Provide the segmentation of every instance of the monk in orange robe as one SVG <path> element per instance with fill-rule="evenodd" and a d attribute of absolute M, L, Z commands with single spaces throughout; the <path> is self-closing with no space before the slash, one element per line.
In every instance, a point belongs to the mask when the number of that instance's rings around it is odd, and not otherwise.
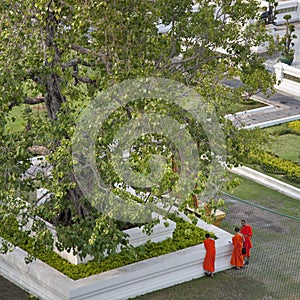
<path fill-rule="evenodd" d="M 205 272 L 204 273 L 205 275 L 213 278 L 213 273 L 215 270 L 215 260 L 216 254 L 215 245 L 215 241 L 209 236 L 211 235 L 207 233 L 205 236 L 206 238 L 204 241 L 204 245 L 206 252 L 205 258 L 204 259 L 203 268 Z"/>
<path fill-rule="evenodd" d="M 241 226 L 242 224 L 241 231 L 242 235 L 243 233 L 244 241 L 244 246 L 246 250 L 246 254 L 244 255 L 245 261 L 245 265 L 248 265 L 249 263 L 250 254 L 250 250 L 252 247 L 252 243 L 251 239 L 253 235 L 252 231 L 252 227 L 250 225 L 246 224 L 245 220 L 241 220 Z"/>
<path fill-rule="evenodd" d="M 242 253 L 243 241 L 243 236 L 240 232 L 240 230 L 237 226 L 235 229 L 236 234 L 232 237 L 233 247 L 232 255 L 231 257 L 230 264 L 239 270 L 244 267 L 244 258 Z"/>

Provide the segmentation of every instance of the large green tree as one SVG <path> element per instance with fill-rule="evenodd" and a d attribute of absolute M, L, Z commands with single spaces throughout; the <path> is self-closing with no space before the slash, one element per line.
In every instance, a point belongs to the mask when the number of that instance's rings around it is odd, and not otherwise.
<path fill-rule="evenodd" d="M 126 244 L 117 224 L 104 214 L 99 214 L 85 198 L 76 182 L 73 170 L 71 150 L 73 133 L 79 113 L 99 92 L 126 79 L 150 76 L 161 76 L 171 78 L 195 88 L 207 102 L 213 104 L 229 138 L 228 159 L 232 163 L 236 162 L 236 152 L 241 156 L 247 152 L 247 147 L 240 147 L 240 141 L 244 140 L 236 130 L 224 121 L 223 117 L 232 104 L 259 91 L 267 92 L 273 83 L 272 76 L 265 70 L 262 58 L 252 52 L 251 48 L 270 38 L 257 20 L 258 5 L 257 1 L 198 1 L 186 0 L 154 1 L 118 0 L 114 1 L 70 0 L 7 1 L 3 0 L 0 5 L 0 101 L 1 127 L 0 190 L 2 226 L 9 229 L 14 241 L 23 237 L 23 233 L 16 230 L 18 224 L 25 225 L 31 216 L 40 215 L 57 226 L 59 240 L 57 246 L 62 249 L 78 249 L 83 256 L 89 253 L 101 259 L 105 250 L 114 251 L 121 240 Z M 136 170 L 147 173 L 148 153 L 164 153 L 162 144 L 170 146 L 171 150 L 165 153 L 174 170 L 176 154 L 172 149 L 172 143 L 165 138 L 152 136 L 137 142 L 132 162 Z M 48 163 L 53 168 L 49 177 L 41 172 L 32 177 L 23 177 L 24 172 L 30 167 L 30 158 L 42 152 L 46 154 Z M 53 242 L 51 236 L 44 223 L 36 220 L 34 226 L 36 251 L 46 246 L 51 249 Z M 37 206 L 35 198 L 30 195 L 39 187 L 45 187 L 51 194 L 51 200 L 45 205 Z M 135 107 L 125 106 L 124 111 L 119 111 L 110 121 L 121 118 L 126 114 L 128 119 L 133 118 L 147 103 Z M 111 176 L 106 165 L 99 163 L 99 169 L 109 178 L 108 183 L 113 187 L 119 180 L 118 176 Z M 240 78 L 243 83 L 239 88 L 233 90 L 223 85 L 224 80 Z M 167 190 L 171 188 L 176 176 L 171 172 L 161 185 Z M 187 121 L 196 139 L 205 139 L 192 121 Z M 161 23 L 171 25 L 168 33 L 160 34 L 156 26 Z M 155 149 L 141 150 L 154 139 L 158 145 Z M 98 147 L 109 144 L 110 134 L 101 136 L 107 140 Z M 157 105 L 158 109 L 165 110 L 166 106 Z M 163 195 L 161 190 L 156 192 L 157 197 Z M 181 115 L 178 120 L 186 121 Z M 112 133 L 115 128 L 108 126 Z M 29 204 L 17 199 L 26 200 Z"/>

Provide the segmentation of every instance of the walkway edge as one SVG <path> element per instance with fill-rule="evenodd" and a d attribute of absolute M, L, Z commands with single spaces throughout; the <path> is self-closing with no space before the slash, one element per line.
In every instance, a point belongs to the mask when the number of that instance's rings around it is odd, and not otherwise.
<path fill-rule="evenodd" d="M 268 127 L 281 124 L 284 123 L 293 121 L 298 120 L 300 119 L 300 115 L 298 114 L 296 115 L 295 115 L 278 119 L 268 121 L 256 124 L 248 125 L 241 128 L 246 129 L 251 129 L 259 127 L 260 128 Z"/>
<path fill-rule="evenodd" d="M 243 177 L 249 179 L 279 192 L 295 199 L 300 200 L 300 189 L 281 181 L 250 168 L 245 166 L 238 166 L 240 167 L 235 167 L 228 170 L 233 173 L 234 173 Z"/>

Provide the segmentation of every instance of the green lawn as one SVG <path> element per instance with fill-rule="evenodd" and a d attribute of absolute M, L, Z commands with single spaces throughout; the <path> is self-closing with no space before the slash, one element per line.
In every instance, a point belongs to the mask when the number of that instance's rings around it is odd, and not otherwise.
<path fill-rule="evenodd" d="M 234 190 L 231 194 L 237 197 L 255 204 L 260 205 L 275 211 L 295 217 L 300 218 L 300 200 L 295 199 L 287 196 L 276 191 L 268 188 L 262 185 L 242 177 L 236 176 L 241 180 L 241 184 L 237 187 Z"/>
<path fill-rule="evenodd" d="M 289 123 L 286 123 L 270 127 L 263 129 L 265 133 L 269 134 L 271 139 L 267 144 L 263 146 L 263 149 L 271 152 L 277 155 L 282 158 L 286 159 L 291 160 L 297 163 L 300 163 L 300 137 L 299 133 L 288 126 Z"/>
<path fill-rule="evenodd" d="M 296 162 L 300 162 L 300 135 L 299 135 L 288 133 L 288 134 L 272 136 L 272 140 L 269 142 L 264 146 L 264 150 L 270 151 L 271 152 L 277 155 L 282 158 L 290 160 Z"/>
<path fill-rule="evenodd" d="M 237 103 L 232 104 L 230 108 L 228 113 L 234 114 L 235 113 L 240 112 L 257 108 L 267 106 L 263 103 L 252 99 L 246 102 L 247 101 L 245 101 Z"/>

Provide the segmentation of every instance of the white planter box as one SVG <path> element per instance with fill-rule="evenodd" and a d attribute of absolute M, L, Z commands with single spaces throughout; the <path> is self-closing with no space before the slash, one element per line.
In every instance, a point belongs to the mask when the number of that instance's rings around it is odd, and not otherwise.
<path fill-rule="evenodd" d="M 156 242 L 160 242 L 168 238 L 172 238 L 174 230 L 176 229 L 176 223 L 168 219 L 166 220 L 160 216 L 160 223 L 154 226 L 153 231 L 150 235 L 148 235 L 142 232 L 142 228 L 137 227 L 129 229 L 123 231 L 129 235 L 129 244 L 135 247 L 139 246 L 146 243 L 148 241 Z M 77 264 L 86 263 L 89 261 L 93 260 L 93 257 L 89 255 L 83 259 L 80 259 L 79 254 L 73 255 L 72 250 L 70 253 L 65 250 L 61 251 L 54 249 L 55 252 L 63 258 L 73 264 Z M 163 224 L 168 221 L 169 226 L 167 227 Z M 57 234 L 53 228 L 52 231 L 54 230 L 55 234 Z M 53 227 L 50 223 L 49 225 Z"/>
<path fill-rule="evenodd" d="M 150 235 L 143 232 L 143 227 L 145 226 L 140 227 L 136 227 L 129 229 L 123 231 L 128 234 L 129 244 L 133 246 L 133 247 L 137 247 L 144 244 L 148 241 L 155 242 L 160 242 L 168 238 L 172 238 L 174 230 L 176 229 L 176 223 L 169 219 L 165 219 L 160 215 L 153 213 L 153 218 L 157 218 L 160 222 L 154 226 Z M 65 259 L 69 262 L 76 265 L 79 264 L 86 263 L 94 259 L 92 256 L 88 255 L 82 260 L 78 254 L 74 255 L 73 251 L 69 252 L 65 250 L 60 251 L 54 246 L 54 251 L 60 256 Z M 57 240 L 56 239 L 57 233 L 54 225 L 44 220 L 43 220 L 51 232 L 54 238 L 54 244 Z M 33 223 L 33 219 L 24 227 L 23 226 L 23 230 L 30 230 Z M 165 226 L 165 222 L 167 222 L 169 226 Z M 119 249 L 117 252 L 121 251 Z"/>
<path fill-rule="evenodd" d="M 17 248 L 12 252 L 4 255 L 0 253 L 0 273 L 5 277 L 37 297 L 47 300 L 85 300 L 126 299 L 164 288 L 187 281 L 204 276 L 202 264 L 205 255 L 204 244 L 199 245 L 165 255 L 150 259 L 75 281 L 67 277 L 39 260 L 37 260 L 27 266 L 24 261 L 26 254 L 23 250 Z M 227 243 L 231 241 L 232 235 L 217 227 L 199 220 L 197 226 L 214 233 L 218 238 L 216 241 L 216 272 L 231 268 L 230 262 L 230 258 L 232 250 L 232 244 Z"/>

